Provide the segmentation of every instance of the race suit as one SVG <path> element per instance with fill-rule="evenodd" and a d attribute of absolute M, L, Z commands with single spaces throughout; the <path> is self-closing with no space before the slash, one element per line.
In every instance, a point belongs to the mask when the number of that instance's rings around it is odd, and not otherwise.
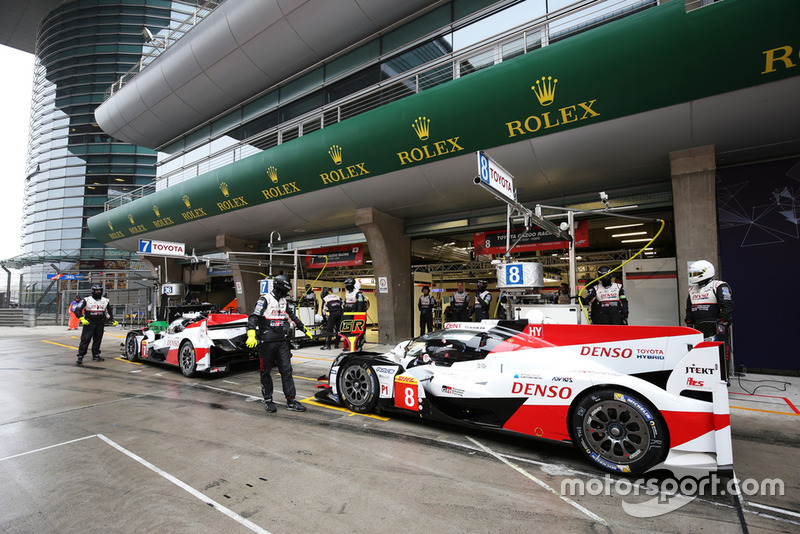
<path fill-rule="evenodd" d="M 475 302 L 474 306 L 475 314 L 475 321 L 479 321 L 490 318 L 490 306 L 492 297 L 490 292 L 487 290 L 475 293 Z"/>
<path fill-rule="evenodd" d="M 90 342 L 92 342 L 91 350 L 93 358 L 98 359 L 101 352 L 100 347 L 104 333 L 104 326 L 106 319 L 113 322 L 113 315 L 109 303 L 109 299 L 103 296 L 99 299 L 89 296 L 82 300 L 80 304 L 75 308 L 74 312 L 75 316 L 79 318 L 83 317 L 90 323 L 83 325 L 77 357 L 79 362 L 87 352 Z"/>
<path fill-rule="evenodd" d="M 613 282 L 607 286 L 600 284 L 590 289 L 585 300 L 591 303 L 591 324 L 618 325 L 627 324 L 628 312 L 628 303 L 623 286 L 615 282 Z"/>
<path fill-rule="evenodd" d="M 326 317 L 327 322 L 326 327 L 327 335 L 324 347 L 330 347 L 331 338 L 334 338 L 334 347 L 339 348 L 339 326 L 341 322 L 343 310 L 342 299 L 336 294 L 330 293 L 323 298 L 323 312 Z"/>
<path fill-rule="evenodd" d="M 433 320 L 434 298 L 430 295 L 422 294 L 418 301 L 418 309 L 420 312 L 420 335 L 424 335 L 426 332 L 426 326 L 428 332 L 433 332 Z"/>
<path fill-rule="evenodd" d="M 273 393 L 273 383 L 271 375 L 272 365 L 276 363 L 281 376 L 283 391 L 287 401 L 296 398 L 296 390 L 292 375 L 291 356 L 289 345 L 289 337 L 291 333 L 288 327 L 287 318 L 292 320 L 299 329 L 305 328 L 302 322 L 287 305 L 286 298 L 276 298 L 271 292 L 259 298 L 252 314 L 248 318 L 248 330 L 260 329 L 258 351 L 260 362 L 260 378 L 262 394 L 265 401 L 272 401 Z"/>
<path fill-rule="evenodd" d="M 731 322 L 734 306 L 731 288 L 724 281 L 710 280 L 704 285 L 695 284 L 690 287 L 687 299 L 685 321 L 689 327 L 694 327 L 701 322 L 721 320 Z"/>
<path fill-rule="evenodd" d="M 465 291 L 461 292 L 457 292 L 452 293 L 451 298 L 452 320 L 455 322 L 464 322 L 469 321 L 469 293 Z"/>
<path fill-rule="evenodd" d="M 366 312 L 368 305 L 366 298 L 360 290 L 355 288 L 351 291 L 345 291 L 345 299 L 343 308 L 344 312 Z M 350 350 L 361 350 L 365 342 L 365 334 L 361 332 L 356 339 L 354 345 Z"/>

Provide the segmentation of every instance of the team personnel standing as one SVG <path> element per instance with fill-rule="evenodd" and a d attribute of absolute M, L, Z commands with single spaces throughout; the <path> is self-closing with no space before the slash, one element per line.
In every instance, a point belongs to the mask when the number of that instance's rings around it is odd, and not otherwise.
<path fill-rule="evenodd" d="M 92 285 L 91 296 L 84 298 L 75 309 L 74 313 L 83 327 L 77 356 L 76 365 L 82 365 L 83 359 L 87 352 L 91 340 L 92 344 L 92 361 L 103 361 L 100 348 L 104 332 L 104 326 L 107 318 L 113 327 L 119 324 L 114 319 L 108 298 L 103 297 L 103 285 Z"/>
<path fill-rule="evenodd" d="M 583 302 L 591 304 L 591 324 L 618 325 L 627 324 L 628 312 L 628 302 L 622 285 L 611 280 L 610 267 L 604 266 L 598 269 L 598 275 L 600 282 L 595 286 L 590 288 Z"/>
<path fill-rule="evenodd" d="M 305 292 L 301 296 L 299 303 L 299 306 L 306 307 L 313 307 L 315 315 L 318 311 L 318 302 L 313 290 L 310 284 L 305 284 Z"/>
<path fill-rule="evenodd" d="M 327 334 L 325 343 L 320 349 L 327 350 L 331 348 L 331 338 L 334 337 L 334 348 L 339 349 L 339 326 L 341 322 L 343 310 L 343 303 L 341 297 L 337 294 L 332 292 L 327 288 L 323 289 L 322 309 L 323 315 L 326 319 L 326 328 Z"/>
<path fill-rule="evenodd" d="M 68 307 L 69 319 L 68 330 L 77 330 L 80 323 L 78 317 L 74 314 L 75 310 L 80 304 L 82 300 L 81 296 L 76 296 L 73 301 L 71 301 Z"/>
<path fill-rule="evenodd" d="M 490 318 L 490 306 L 492 298 L 491 294 L 487 289 L 489 283 L 485 280 L 479 280 L 477 284 L 477 290 L 475 294 L 474 308 L 475 312 L 475 321 L 479 321 Z"/>
<path fill-rule="evenodd" d="M 457 282 L 457 289 L 451 296 L 451 300 L 452 320 L 455 322 L 465 322 L 469 321 L 469 293 L 464 290 L 464 282 Z"/>
<path fill-rule="evenodd" d="M 271 375 L 272 365 L 276 363 L 281 376 L 283 390 L 289 410 L 302 412 L 307 409 L 296 400 L 296 390 L 292 374 L 291 355 L 289 347 L 289 331 L 285 328 L 286 318 L 290 319 L 311 338 L 311 336 L 301 321 L 287 305 L 286 297 L 292 289 L 291 281 L 284 275 L 278 275 L 272 281 L 272 290 L 260 298 L 248 320 L 247 340 L 246 344 L 249 349 L 257 346 L 260 362 L 260 370 L 261 388 L 267 413 L 275 413 L 277 409 L 273 401 L 273 383 Z M 260 329 L 260 344 L 256 338 L 256 327 Z"/>
<path fill-rule="evenodd" d="M 434 298 L 430 294 L 430 288 L 427 286 L 423 286 L 422 290 L 422 294 L 418 300 L 418 309 L 420 313 L 420 335 L 425 335 L 427 327 L 427 332 L 433 332 L 433 312 L 435 304 Z"/>
<path fill-rule="evenodd" d="M 703 322 L 716 322 L 717 330 L 717 339 L 727 344 L 729 331 L 734 305 L 731 288 L 725 281 L 713 280 L 715 273 L 714 265 L 705 260 L 700 260 L 692 263 L 689 267 L 689 280 L 690 286 L 686 304 L 686 310 L 685 321 L 688 326 L 694 328 Z"/>
<path fill-rule="evenodd" d="M 345 312 L 366 312 L 368 307 L 367 299 L 357 286 L 354 278 L 348 277 L 344 283 L 346 289 L 343 310 Z M 354 346 L 349 349 L 357 351 L 361 349 L 365 342 L 365 335 L 362 333 L 357 337 Z"/>

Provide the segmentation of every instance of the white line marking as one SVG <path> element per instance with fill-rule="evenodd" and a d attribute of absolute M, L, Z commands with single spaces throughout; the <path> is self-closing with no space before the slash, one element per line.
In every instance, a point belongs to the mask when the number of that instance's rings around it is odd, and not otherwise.
<path fill-rule="evenodd" d="M 150 463 L 101 434 L 97 434 L 98 437 L 116 449 L 179 487 L 227 516 L 253 531 L 260 534 L 270 534 L 268 531 L 255 524 L 222 505 L 173 476 L 154 465 Z"/>
<path fill-rule="evenodd" d="M 600 522 L 605 525 L 609 525 L 606 521 L 581 505 L 570 499 L 564 496 L 536 477 L 516 465 L 469 436 L 464 436 L 478 446 L 484 451 L 517 471 L 533 481 L 537 484 L 558 497 L 564 501 L 582 512 L 594 520 Z"/>
<path fill-rule="evenodd" d="M 84 440 L 89 438 L 96 437 L 96 435 L 91 435 L 52 445 L 34 450 L 21 453 L 3 458 L 0 459 L 0 461 L 3 461 L 19 457 L 46 450 L 64 445 L 73 443 Z"/>
<path fill-rule="evenodd" d="M 750 507 L 754 507 L 761 508 L 767 510 L 800 518 L 800 513 L 795 512 L 790 510 L 779 508 L 751 502 L 747 502 L 746 506 Z"/>

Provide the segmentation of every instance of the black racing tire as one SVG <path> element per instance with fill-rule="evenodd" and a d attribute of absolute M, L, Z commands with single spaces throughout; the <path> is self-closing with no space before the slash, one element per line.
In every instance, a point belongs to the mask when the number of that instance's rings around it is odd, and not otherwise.
<path fill-rule="evenodd" d="M 129 332 L 126 337 L 124 348 L 125 354 L 126 359 L 132 362 L 139 360 L 138 355 L 140 343 L 139 344 L 138 338 L 135 332 Z"/>
<path fill-rule="evenodd" d="M 349 410 L 359 413 L 370 413 L 376 408 L 380 395 L 380 386 L 376 373 L 367 363 L 359 362 L 347 362 L 339 369 L 337 377 L 337 388 L 341 401 Z"/>
<path fill-rule="evenodd" d="M 195 351 L 192 343 L 188 340 L 183 342 L 180 346 L 178 354 L 179 365 L 183 375 L 190 378 L 196 375 L 196 370 L 197 364 Z"/>
<path fill-rule="evenodd" d="M 570 433 L 573 442 L 589 461 L 609 472 L 627 474 L 640 474 L 662 461 L 667 455 L 669 448 L 669 439 L 666 425 L 660 413 L 642 396 L 620 389 L 601 389 L 590 392 L 582 397 L 575 405 L 570 420 Z"/>

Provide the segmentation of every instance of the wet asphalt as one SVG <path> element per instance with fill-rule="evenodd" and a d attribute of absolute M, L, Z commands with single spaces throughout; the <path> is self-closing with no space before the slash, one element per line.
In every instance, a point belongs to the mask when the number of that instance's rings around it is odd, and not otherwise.
<path fill-rule="evenodd" d="M 800 378 L 753 374 L 735 379 L 730 390 L 735 467 L 738 478 L 751 484 L 780 478 L 784 495 L 705 496 L 689 500 L 677 509 L 651 517 L 631 515 L 624 505 L 646 500 L 617 492 L 595 495 L 561 494 L 565 481 L 616 481 L 585 462 L 572 446 L 471 430 L 400 417 L 365 416 L 312 401 L 320 375 L 326 374 L 335 353 L 311 345 L 292 351 L 298 397 L 309 409 L 303 413 L 288 411 L 282 402 L 275 414 L 266 414 L 260 399 L 258 369 L 254 364 L 242 364 L 221 375 L 185 378 L 178 369 L 118 359 L 126 330 L 108 327 L 103 344 L 104 361 L 74 365 L 79 333 L 61 327 L 11 328 L 0 328 L 0 503 L 0 532 L 226 532 L 310 533 L 318 532 L 578 532 L 800 532 L 800 474 L 798 448 L 800 428 Z M 276 376 L 276 400 L 280 400 L 280 379 Z M 368 343 L 367 351 L 387 348 Z"/>

